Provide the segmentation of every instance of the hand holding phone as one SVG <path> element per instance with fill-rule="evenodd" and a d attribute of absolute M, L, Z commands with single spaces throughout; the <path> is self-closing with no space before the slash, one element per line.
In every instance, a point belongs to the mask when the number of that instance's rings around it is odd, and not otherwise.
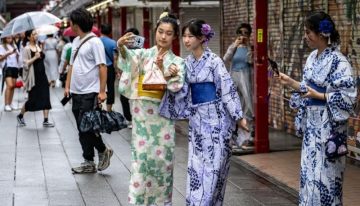
<path fill-rule="evenodd" d="M 143 48 L 145 39 L 144 37 L 138 35 L 134 35 L 133 38 L 133 44 L 132 42 L 129 46 L 134 49 Z"/>
<path fill-rule="evenodd" d="M 64 97 L 61 101 L 62 105 L 64 106 L 68 103 L 72 96 L 70 95 L 68 96 L 64 96 Z"/>

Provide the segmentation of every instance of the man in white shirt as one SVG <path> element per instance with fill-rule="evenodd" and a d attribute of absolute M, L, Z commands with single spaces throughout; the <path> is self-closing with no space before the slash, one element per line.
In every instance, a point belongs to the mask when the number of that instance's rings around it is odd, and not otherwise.
<path fill-rule="evenodd" d="M 67 77 L 64 95 L 68 97 L 71 93 L 73 101 L 72 110 L 76 120 L 78 128 L 79 129 L 80 123 L 84 113 L 94 109 L 95 104 L 105 101 L 106 97 L 106 93 L 107 69 L 104 48 L 100 39 L 94 35 L 91 31 L 93 24 L 93 19 L 91 15 L 87 10 L 81 8 L 73 11 L 70 15 L 70 25 L 72 29 L 78 36 L 78 37 L 74 39 L 72 46 L 72 53 L 70 61 L 70 65 Z M 94 148 L 98 149 L 99 159 L 97 169 L 99 171 L 105 170 L 109 166 L 111 157 L 113 153 L 112 149 L 105 146 L 101 137 L 100 134 L 93 132 L 82 132 L 79 130 L 79 138 L 83 152 L 84 162 L 78 167 L 71 168 L 74 173 L 92 173 L 96 172 L 96 166 L 94 162 Z"/>

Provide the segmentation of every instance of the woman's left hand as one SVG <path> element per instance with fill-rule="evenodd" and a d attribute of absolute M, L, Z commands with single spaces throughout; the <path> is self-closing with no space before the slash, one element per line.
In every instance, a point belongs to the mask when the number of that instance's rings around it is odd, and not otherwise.
<path fill-rule="evenodd" d="M 308 92 L 303 95 L 301 95 L 301 97 L 306 98 L 312 98 L 322 100 L 324 100 L 324 93 L 321 93 L 310 87 L 307 87 L 308 91 Z"/>
<path fill-rule="evenodd" d="M 171 64 L 168 69 L 170 76 L 173 77 L 177 75 L 179 71 L 179 69 L 177 65 L 173 64 Z"/>

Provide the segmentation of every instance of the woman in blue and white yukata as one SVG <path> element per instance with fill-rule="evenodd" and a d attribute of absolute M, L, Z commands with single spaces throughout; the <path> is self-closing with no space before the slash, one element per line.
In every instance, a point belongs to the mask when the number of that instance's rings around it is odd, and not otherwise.
<path fill-rule="evenodd" d="M 314 12 L 307 17 L 305 21 L 305 39 L 309 47 L 316 49 L 308 56 L 303 72 L 303 78 L 301 82 L 296 81 L 281 72 L 278 78 L 282 84 L 291 87 L 295 90 L 302 93 L 293 94 L 290 103 L 291 107 L 299 109 L 295 122 L 296 128 L 299 135 L 303 135 L 303 139 L 301 159 L 299 205 L 304 206 L 342 206 L 342 189 L 345 164 L 347 129 L 347 121 L 352 112 L 356 96 L 355 84 L 352 75 L 352 70 L 351 66 L 345 57 L 337 48 L 340 41 L 340 37 L 330 16 L 323 12 Z M 334 153 L 331 153 L 331 144 L 327 144 L 333 134 L 337 135 L 338 144 Z"/>
<path fill-rule="evenodd" d="M 193 206 L 221 206 L 223 203 L 226 185 L 226 181 L 229 169 L 231 153 L 230 139 L 237 123 L 242 128 L 248 130 L 245 119 L 242 112 L 240 100 L 237 91 L 229 74 L 226 69 L 224 64 L 220 57 L 213 53 L 206 47 L 207 43 L 214 34 L 210 26 L 202 20 L 190 20 L 182 29 L 183 42 L 188 51 L 193 52 L 185 59 L 186 70 L 185 84 L 181 91 L 176 93 L 168 92 L 162 102 L 160 109 L 160 115 L 173 119 L 189 119 L 189 145 L 186 198 L 186 205 Z"/>

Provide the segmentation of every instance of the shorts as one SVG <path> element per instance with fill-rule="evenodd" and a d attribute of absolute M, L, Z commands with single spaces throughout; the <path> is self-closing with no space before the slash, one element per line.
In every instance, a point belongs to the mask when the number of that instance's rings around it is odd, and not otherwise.
<path fill-rule="evenodd" d="M 8 67 L 5 69 L 4 76 L 5 78 L 10 77 L 16 79 L 18 78 L 19 70 L 18 68 L 12 67 Z"/>

